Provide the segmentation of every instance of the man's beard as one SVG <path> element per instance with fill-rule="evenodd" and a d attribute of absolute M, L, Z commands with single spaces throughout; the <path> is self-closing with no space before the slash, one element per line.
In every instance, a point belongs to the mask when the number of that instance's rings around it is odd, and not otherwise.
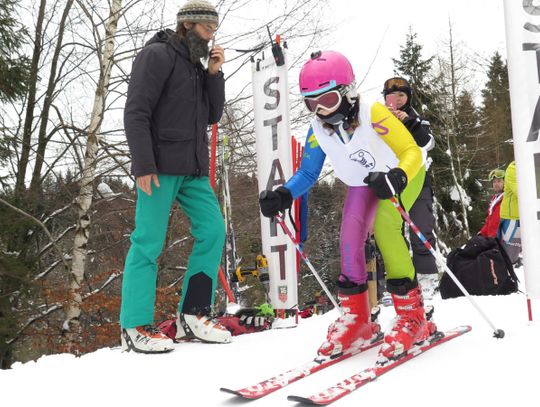
<path fill-rule="evenodd" d="M 193 63 L 199 62 L 201 58 L 207 58 L 209 54 L 209 49 L 208 42 L 199 36 L 196 32 L 192 30 L 188 30 L 185 35 L 185 42 L 189 50 L 190 54 L 190 58 Z"/>

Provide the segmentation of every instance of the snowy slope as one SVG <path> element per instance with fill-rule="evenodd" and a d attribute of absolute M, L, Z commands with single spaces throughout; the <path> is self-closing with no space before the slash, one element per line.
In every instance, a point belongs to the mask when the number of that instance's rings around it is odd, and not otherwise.
<path fill-rule="evenodd" d="M 174 353 L 152 356 L 121 352 L 118 348 L 102 350 L 77 358 L 67 354 L 43 357 L 36 362 L 17 364 L 9 371 L 0 371 L 0 406 L 127 406 L 134 407 L 161 404 L 165 406 L 230 406 L 247 404 L 219 391 L 221 386 L 234 388 L 252 384 L 310 359 L 324 338 L 328 324 L 336 317 L 337 311 L 303 320 L 297 328 L 275 330 L 236 337 L 230 345 L 215 345 L 188 343 L 178 344 Z M 434 299 L 436 322 L 441 330 L 464 324 L 473 325 L 473 331 L 406 363 L 374 382 L 333 404 L 337 406 L 368 406 L 381 405 L 405 407 L 436 406 L 539 406 L 538 378 L 540 331 L 538 323 L 528 323 L 525 295 L 521 294 L 499 297 L 474 297 L 497 327 L 505 330 L 507 336 L 501 340 L 493 339 L 491 330 L 465 298 L 450 300 Z M 308 395 L 318 389 L 332 384 L 373 363 L 376 358 L 376 350 L 371 350 L 327 369 L 260 400 L 249 402 L 252 407 L 296 405 L 285 398 L 288 394 Z M 393 316 L 392 308 L 383 308 L 380 319 L 384 326 Z M 533 307 L 540 308 L 540 302 L 533 302 Z M 520 279 L 523 273 L 517 270 Z"/>

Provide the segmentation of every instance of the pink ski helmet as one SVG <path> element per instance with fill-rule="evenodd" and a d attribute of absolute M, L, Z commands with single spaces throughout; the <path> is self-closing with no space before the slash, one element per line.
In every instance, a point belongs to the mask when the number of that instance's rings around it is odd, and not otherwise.
<path fill-rule="evenodd" d="M 300 72 L 299 79 L 300 93 L 305 97 L 323 93 L 340 85 L 345 86 L 350 85 L 355 79 L 354 73 L 351 65 L 347 58 L 339 52 L 333 51 L 318 51 L 311 54 L 311 58 L 305 63 Z"/>

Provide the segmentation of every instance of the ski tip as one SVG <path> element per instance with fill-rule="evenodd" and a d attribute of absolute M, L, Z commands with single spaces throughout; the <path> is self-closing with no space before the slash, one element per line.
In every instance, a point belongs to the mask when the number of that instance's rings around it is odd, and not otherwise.
<path fill-rule="evenodd" d="M 308 397 L 304 397 L 292 395 L 291 395 L 287 397 L 287 400 L 304 404 L 313 405 L 325 405 L 316 403 L 311 399 Z"/>
<path fill-rule="evenodd" d="M 241 390 L 234 390 L 227 388 L 222 387 L 221 389 L 220 387 L 220 391 L 237 396 L 245 400 L 254 400 L 259 398 L 263 395 L 248 393 Z"/>
<path fill-rule="evenodd" d="M 238 396 L 243 397 L 242 394 L 235 390 L 234 390 L 227 388 L 222 387 L 221 386 L 220 391 L 230 394 L 232 394 Z"/>
<path fill-rule="evenodd" d="M 461 325 L 463 326 L 458 326 L 454 328 L 447 331 L 437 331 L 442 335 L 440 339 L 446 338 L 448 337 L 452 338 L 456 336 L 460 336 L 461 335 L 469 332 L 472 330 L 472 326 L 468 325 Z"/>
<path fill-rule="evenodd" d="M 447 333 L 447 334 L 452 332 L 459 333 L 464 333 L 468 332 L 472 330 L 472 326 L 468 325 L 462 325 L 455 327 L 455 328 L 445 332 L 443 333 Z"/>

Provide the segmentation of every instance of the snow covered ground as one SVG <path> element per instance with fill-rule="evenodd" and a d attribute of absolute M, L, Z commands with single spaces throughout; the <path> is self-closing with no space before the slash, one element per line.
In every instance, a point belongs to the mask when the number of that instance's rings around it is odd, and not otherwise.
<path fill-rule="evenodd" d="M 325 336 L 327 327 L 337 315 L 336 310 L 325 315 L 302 320 L 297 328 L 274 330 L 236 337 L 231 345 L 214 345 L 191 343 L 178 344 L 174 353 L 152 356 L 121 352 L 119 348 L 105 349 L 77 358 L 67 354 L 42 357 L 36 362 L 14 365 L 12 370 L 0 371 L 0 405 L 5 406 L 82 406 L 102 407 L 115 406 L 199 406 L 203 407 L 243 405 L 247 403 L 219 391 L 220 387 L 236 388 L 252 384 L 309 360 Z M 442 330 L 465 324 L 473 325 L 472 332 L 419 356 L 333 404 L 337 406 L 369 406 L 380 405 L 406 407 L 437 406 L 540 406 L 538 382 L 540 331 L 538 322 L 528 323 L 525 295 L 519 293 L 510 296 L 474 298 L 496 326 L 505 330 L 507 336 L 502 340 L 494 339 L 490 328 L 465 298 L 449 300 L 434 299 L 435 321 Z M 369 366 L 375 361 L 377 352 L 373 349 L 295 383 L 260 400 L 248 402 L 252 407 L 296 405 L 285 398 L 290 394 L 307 396 Z M 384 327 L 394 315 L 392 308 L 383 308 L 380 319 Z M 536 319 L 540 319 L 540 301 L 532 301 Z M 521 280 L 524 272 L 518 269 L 517 273 Z"/>

